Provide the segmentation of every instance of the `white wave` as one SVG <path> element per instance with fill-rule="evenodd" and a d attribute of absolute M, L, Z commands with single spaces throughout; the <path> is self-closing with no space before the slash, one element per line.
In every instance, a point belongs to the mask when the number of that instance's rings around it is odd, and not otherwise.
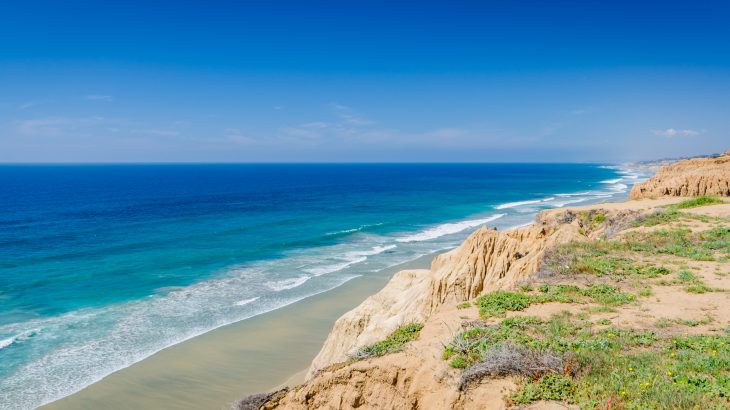
<path fill-rule="evenodd" d="M 448 223 L 436 226 L 436 227 L 427 229 L 416 234 L 396 239 L 399 242 L 416 242 L 425 241 L 438 238 L 445 235 L 454 234 L 470 228 L 485 224 L 491 222 L 504 216 L 506 214 L 497 214 L 487 218 L 481 219 L 463 221 L 455 223 Z"/>
<path fill-rule="evenodd" d="M 609 188 L 613 191 L 619 192 L 623 192 L 627 190 L 628 188 L 629 187 L 625 184 L 621 183 L 616 183 L 618 184 L 614 184 Z"/>
<path fill-rule="evenodd" d="M 601 183 L 608 184 L 615 184 L 622 180 L 622 178 L 617 178 L 615 179 L 611 179 L 600 181 Z"/>
<path fill-rule="evenodd" d="M 6 339 L 0 340 L 0 349 L 6 348 L 7 347 L 11 345 L 15 342 L 16 338 L 15 336 L 11 337 Z"/>
<path fill-rule="evenodd" d="M 524 201 L 521 201 L 506 203 L 495 206 L 495 209 L 505 209 L 526 205 L 539 203 L 542 201 L 540 200 L 528 200 Z"/>
<path fill-rule="evenodd" d="M 563 193 L 555 194 L 555 196 L 560 197 L 565 197 L 580 196 L 589 195 L 592 193 L 589 191 L 584 191 L 586 192 L 570 193 Z"/>
<path fill-rule="evenodd" d="M 326 235 L 330 236 L 333 235 L 337 235 L 341 234 L 354 232 L 359 231 L 363 228 L 361 227 L 359 228 L 355 228 L 337 231 L 333 232 L 329 232 L 324 235 Z"/>
<path fill-rule="evenodd" d="M 259 299 L 259 297 L 253 297 L 255 298 L 246 299 L 235 302 L 235 305 L 238 306 L 243 306 L 251 303 Z"/>
<path fill-rule="evenodd" d="M 304 269 L 304 271 L 312 274 L 316 276 L 320 276 L 329 273 L 335 272 L 346 268 L 354 264 L 362 262 L 367 260 L 367 256 L 359 256 L 350 260 L 340 263 L 319 267 Z"/>
<path fill-rule="evenodd" d="M 351 257 L 355 257 L 370 256 L 379 254 L 389 250 L 395 249 L 398 245 L 387 245 L 385 246 L 374 246 L 371 250 L 363 251 L 353 251 L 346 254 Z"/>
<path fill-rule="evenodd" d="M 17 342 L 25 340 L 36 335 L 40 332 L 40 329 L 31 329 L 2 340 L 0 340 L 0 349 L 6 348 Z"/>
<path fill-rule="evenodd" d="M 278 281 L 274 281 L 266 282 L 265 285 L 269 288 L 274 291 L 280 291 L 294 288 L 300 286 L 311 278 L 308 276 L 300 276 L 296 278 L 291 278 Z"/>
<path fill-rule="evenodd" d="M 362 225 L 356 228 L 347 229 L 333 232 L 329 232 L 324 235 L 330 236 L 361 231 L 369 227 L 379 226 L 383 224 L 382 221 L 381 223 L 369 224 Z"/>
<path fill-rule="evenodd" d="M 583 202 L 588 200 L 591 198 L 579 198 L 577 199 L 567 200 L 565 201 L 552 203 L 550 205 L 557 208 L 562 207 L 566 205 Z"/>
<path fill-rule="evenodd" d="M 547 202 L 554 200 L 556 198 L 553 196 L 547 197 L 542 199 L 530 200 L 521 201 L 506 203 L 495 206 L 495 209 L 505 209 L 540 203 Z"/>

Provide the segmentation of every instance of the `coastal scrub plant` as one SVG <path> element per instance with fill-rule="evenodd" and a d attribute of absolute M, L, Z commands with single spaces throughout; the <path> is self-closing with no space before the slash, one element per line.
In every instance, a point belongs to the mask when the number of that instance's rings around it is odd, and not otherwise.
<path fill-rule="evenodd" d="M 481 378 L 490 377 L 517 376 L 519 389 L 509 398 L 513 404 L 526 404 L 541 400 L 558 400 L 584 408 L 659 409 L 725 409 L 730 407 L 730 328 L 722 334 L 679 336 L 660 336 L 650 331 L 640 329 L 611 327 L 597 329 L 589 320 L 580 320 L 567 311 L 547 319 L 525 316 L 505 319 L 494 325 L 483 325 L 468 329 L 456 336 L 453 343 L 446 347 L 444 357 L 453 363 L 466 364 L 462 373 L 461 388 L 466 389 Z M 459 339 L 468 340 L 467 344 L 455 341 Z"/>
<path fill-rule="evenodd" d="M 698 196 L 667 207 L 669 209 L 686 209 L 704 206 L 711 205 L 721 204 L 726 203 L 719 198 L 715 197 L 707 196 Z"/>
<path fill-rule="evenodd" d="M 599 210 L 592 210 L 588 211 L 580 211 L 577 215 L 581 222 L 584 227 L 589 230 L 593 230 L 599 227 L 607 221 L 607 217 L 605 213 Z"/>
<path fill-rule="evenodd" d="M 626 236 L 625 243 L 629 250 L 654 255 L 671 255 L 701 261 L 715 261 L 718 253 L 730 256 L 730 227 L 724 226 L 698 232 L 693 232 L 689 229 L 684 228 L 666 229 L 660 229 L 649 232 L 633 232 Z"/>
<path fill-rule="evenodd" d="M 637 299 L 632 294 L 623 292 L 615 286 L 604 284 L 592 284 L 584 288 L 575 285 L 561 284 L 550 285 L 546 284 L 540 284 L 535 292 L 525 293 L 506 291 L 495 291 L 479 297 L 474 302 L 479 308 L 480 315 L 486 318 L 503 316 L 509 311 L 521 311 L 533 304 L 539 304 L 552 302 L 567 303 L 583 303 L 590 302 L 612 306 L 624 305 Z"/>
<path fill-rule="evenodd" d="M 505 314 L 508 311 L 520 311 L 526 309 L 531 304 L 531 300 L 527 295 L 520 293 L 505 291 L 495 291 L 480 297 L 474 303 L 479 307 L 480 315 L 484 317 L 500 316 Z"/>
<path fill-rule="evenodd" d="M 700 294 L 714 291 L 715 290 L 702 281 L 701 278 L 691 271 L 684 270 L 677 273 L 677 281 L 685 285 L 684 290 L 690 293 L 696 293 Z"/>
<path fill-rule="evenodd" d="M 351 357 L 358 360 L 373 357 L 377 357 L 396 352 L 402 351 L 406 344 L 416 339 L 424 326 L 420 323 L 413 322 L 399 327 L 382 341 L 358 349 Z"/>
<path fill-rule="evenodd" d="M 642 264 L 638 263 L 627 254 L 628 246 L 620 242 L 614 241 L 594 241 L 590 242 L 574 241 L 556 247 L 547 252 L 545 258 L 545 264 L 551 271 L 563 274 L 585 274 L 599 276 L 633 276 L 643 278 L 653 278 L 669 274 L 672 271 L 665 267 Z"/>

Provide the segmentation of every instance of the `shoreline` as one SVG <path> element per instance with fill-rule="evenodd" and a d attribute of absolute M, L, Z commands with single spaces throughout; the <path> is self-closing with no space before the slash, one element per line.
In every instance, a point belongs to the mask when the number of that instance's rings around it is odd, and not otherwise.
<path fill-rule="evenodd" d="M 405 269 L 429 268 L 431 261 L 441 250 L 408 262 L 355 278 L 338 287 L 269 312 L 221 327 L 164 349 L 141 361 L 113 373 L 75 393 L 39 407 L 43 409 L 104 409 L 151 408 L 158 407 L 163 403 L 168 407 L 186 409 L 226 409 L 242 396 L 302 382 L 312 359 L 318 352 L 337 318 L 383 288 L 395 272 Z M 246 369 L 256 369 L 255 373 L 244 373 Z"/>
<path fill-rule="evenodd" d="M 307 369 L 318 352 L 334 323 L 339 317 L 382 288 L 397 271 L 410 268 L 429 268 L 432 258 L 453 248 L 436 250 L 428 255 L 352 279 L 339 286 L 267 312 L 226 325 L 167 347 L 142 360 L 108 375 L 76 392 L 40 406 L 47 409 L 84 408 L 96 408 L 101 405 L 111 409 L 117 408 L 112 397 L 119 395 L 125 397 L 125 409 L 131 396 L 141 406 L 163 403 L 176 403 L 177 408 L 227 408 L 228 404 L 249 393 L 256 393 L 302 382 Z M 257 336 L 271 332 L 286 336 L 285 332 L 270 327 L 277 323 L 287 323 L 286 312 L 299 313 L 299 311 L 317 311 L 313 317 L 301 317 L 304 322 L 309 320 L 315 328 L 300 329 L 296 336 L 307 344 L 294 346 L 294 351 L 300 354 L 289 363 L 281 363 L 281 355 L 291 355 L 284 343 L 269 339 L 269 345 L 261 345 L 259 350 L 247 349 L 252 341 L 245 339 L 245 335 Z M 273 368 L 267 368 L 263 375 L 259 370 L 254 378 L 239 374 L 242 370 L 270 365 L 253 357 L 262 354 L 274 362 Z M 611 202 L 626 199 L 629 190 L 614 193 Z M 601 196 L 587 200 L 585 204 L 606 202 Z M 532 220 L 506 229 L 514 229 L 533 224 L 534 216 Z M 328 305 L 329 309 L 317 309 L 309 303 Z M 303 323 L 291 322 L 287 325 L 304 327 Z M 218 407 L 205 407 L 213 401 L 217 403 Z M 231 398 L 226 402 L 222 402 L 220 396 Z M 642 170 L 642 166 L 625 169 Z M 183 358 L 184 363 L 176 363 L 178 358 Z M 176 395 L 178 391 L 184 392 L 183 397 Z M 556 208 L 562 208 L 571 204 L 566 203 Z M 627 173 L 623 169 L 618 175 Z"/>

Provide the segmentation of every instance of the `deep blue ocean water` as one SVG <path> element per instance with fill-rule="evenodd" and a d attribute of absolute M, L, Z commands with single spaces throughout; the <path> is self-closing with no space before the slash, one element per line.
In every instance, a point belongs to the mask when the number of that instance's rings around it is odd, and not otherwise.
<path fill-rule="evenodd" d="M 223 325 L 260 314 L 340 285 L 354 278 L 454 246 L 484 222 L 503 229 L 529 223 L 538 210 L 565 205 L 625 198 L 628 187 L 645 176 L 633 169 L 583 164 L 400 164 L 318 165 L 271 164 L 267 165 L 0 165 L 0 403 L 0 409 L 31 408 L 67 395 L 156 351 Z"/>

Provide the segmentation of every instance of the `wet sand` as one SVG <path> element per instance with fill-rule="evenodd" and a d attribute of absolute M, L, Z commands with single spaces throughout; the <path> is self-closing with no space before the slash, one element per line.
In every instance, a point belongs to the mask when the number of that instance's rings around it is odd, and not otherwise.
<path fill-rule="evenodd" d="M 336 319 L 382 288 L 396 271 L 412 268 L 428 268 L 435 254 L 378 272 L 356 278 L 337 288 L 268 313 L 225 326 L 163 350 L 138 363 L 114 373 L 77 393 L 42 407 L 44 409 L 159 409 L 163 408 L 186 409 L 228 409 L 232 402 L 248 394 L 271 390 L 284 384 L 293 385 L 301 382 L 310 363 L 321 347 Z"/>

